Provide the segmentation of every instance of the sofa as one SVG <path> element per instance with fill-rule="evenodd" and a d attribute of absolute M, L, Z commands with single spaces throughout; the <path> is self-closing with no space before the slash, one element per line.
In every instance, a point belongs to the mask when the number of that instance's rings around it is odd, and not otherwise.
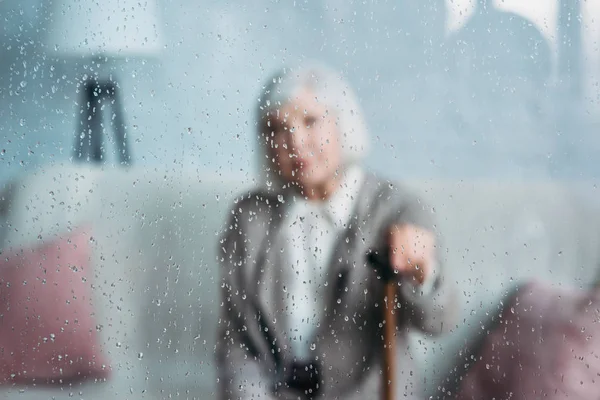
<path fill-rule="evenodd" d="M 0 250 L 5 254 L 16 248 L 29 248 L 83 226 L 89 226 L 94 270 L 93 301 L 97 318 L 103 325 L 99 340 L 112 368 L 112 375 L 105 381 L 85 381 L 55 386 L 6 384 L 0 387 L 0 399 L 160 399 L 164 398 L 211 399 L 215 397 L 216 377 L 214 369 L 215 329 L 219 316 L 219 273 L 216 262 L 217 236 L 235 196 L 253 187 L 249 176 L 226 176 L 178 167 L 93 167 L 81 165 L 53 165 L 18 176 L 0 188 Z M 423 180 L 408 183 L 433 205 L 445 239 L 443 246 L 449 277 L 461 288 L 461 318 L 449 335 L 433 338 L 413 333 L 412 351 L 420 366 L 425 398 L 452 398 L 467 368 L 476 358 L 478 345 L 502 310 L 505 299 L 518 284 L 533 278 L 541 279 L 558 286 L 585 287 L 596 281 L 600 262 L 600 225 L 596 185 L 592 182 L 508 182 Z"/>

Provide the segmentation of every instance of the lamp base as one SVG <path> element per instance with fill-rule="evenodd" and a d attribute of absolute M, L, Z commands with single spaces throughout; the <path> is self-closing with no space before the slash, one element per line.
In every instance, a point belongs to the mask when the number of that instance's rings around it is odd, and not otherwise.
<path fill-rule="evenodd" d="M 118 157 L 120 164 L 127 166 L 131 164 L 131 156 L 126 131 L 124 112 L 118 90 L 118 84 L 113 80 L 105 80 L 89 79 L 84 84 L 84 89 L 82 93 L 82 103 L 80 129 L 75 139 L 74 154 L 74 159 L 81 162 L 102 163 L 106 161 L 106 150 L 103 137 L 104 131 L 103 114 L 107 109 L 112 111 L 110 121 L 113 128 Z"/>

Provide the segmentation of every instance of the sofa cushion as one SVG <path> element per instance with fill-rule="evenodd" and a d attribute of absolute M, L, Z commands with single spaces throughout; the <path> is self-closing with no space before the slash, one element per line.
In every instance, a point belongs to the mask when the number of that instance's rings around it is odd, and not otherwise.
<path fill-rule="evenodd" d="M 98 339 L 94 308 L 92 302 L 92 288 L 93 270 L 90 261 L 90 234 L 88 229 L 80 229 L 56 238 L 35 247 L 4 251 L 0 264 L 0 384 L 25 384 L 29 383 L 46 384 L 60 384 L 89 379 L 102 379 L 108 377 L 109 372 L 107 360 L 101 351 Z"/>
<path fill-rule="evenodd" d="M 503 399 L 522 400 L 534 398 L 555 399 L 573 398 L 584 399 L 596 399 L 600 389 L 600 327 L 597 323 L 599 317 L 600 291 L 589 291 L 557 287 L 539 282 L 531 282 L 519 288 L 504 309 L 499 322 L 485 340 L 478 359 L 464 378 L 457 398 L 461 400 L 474 399 Z"/>

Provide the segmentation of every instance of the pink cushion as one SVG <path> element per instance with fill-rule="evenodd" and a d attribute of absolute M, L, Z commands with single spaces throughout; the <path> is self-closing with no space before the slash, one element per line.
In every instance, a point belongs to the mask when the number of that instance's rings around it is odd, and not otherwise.
<path fill-rule="evenodd" d="M 471 368 L 463 381 L 457 398 L 461 400 L 474 399 L 509 399 L 514 400 L 537 399 L 553 400 L 564 399 L 597 399 L 600 392 L 600 326 L 597 322 L 600 305 L 600 294 L 596 292 L 572 289 L 555 288 L 535 281 L 520 288 L 504 310 L 499 323 L 485 341 L 478 360 Z"/>
<path fill-rule="evenodd" d="M 85 379 L 102 379 L 109 376 L 108 363 L 100 349 L 92 299 L 91 281 L 93 277 L 92 267 L 89 260 L 91 251 L 89 243 L 90 234 L 82 228 L 72 233 L 31 249 L 9 250 L 3 253 L 0 260 L 0 384 L 26 384 L 34 382 L 38 384 L 55 384 L 68 383 Z"/>

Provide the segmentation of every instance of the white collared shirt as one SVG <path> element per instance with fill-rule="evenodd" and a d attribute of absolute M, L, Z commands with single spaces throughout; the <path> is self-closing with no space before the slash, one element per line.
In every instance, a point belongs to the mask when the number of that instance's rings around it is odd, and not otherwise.
<path fill-rule="evenodd" d="M 349 222 L 364 179 L 364 172 L 359 166 L 351 166 L 345 172 L 340 187 L 324 202 L 308 201 L 296 195 L 287 200 L 292 203 L 285 218 L 281 232 L 286 263 L 292 267 L 292 273 L 286 273 L 284 284 L 288 335 L 291 339 L 292 350 L 298 359 L 308 358 L 313 346 L 310 341 L 319 322 L 324 306 L 321 302 L 323 298 L 324 281 L 338 235 L 345 230 Z M 431 278 L 421 286 L 419 291 L 422 295 L 432 289 Z M 403 285 L 404 292 L 409 296 L 415 296 L 417 291 L 412 285 Z"/>

